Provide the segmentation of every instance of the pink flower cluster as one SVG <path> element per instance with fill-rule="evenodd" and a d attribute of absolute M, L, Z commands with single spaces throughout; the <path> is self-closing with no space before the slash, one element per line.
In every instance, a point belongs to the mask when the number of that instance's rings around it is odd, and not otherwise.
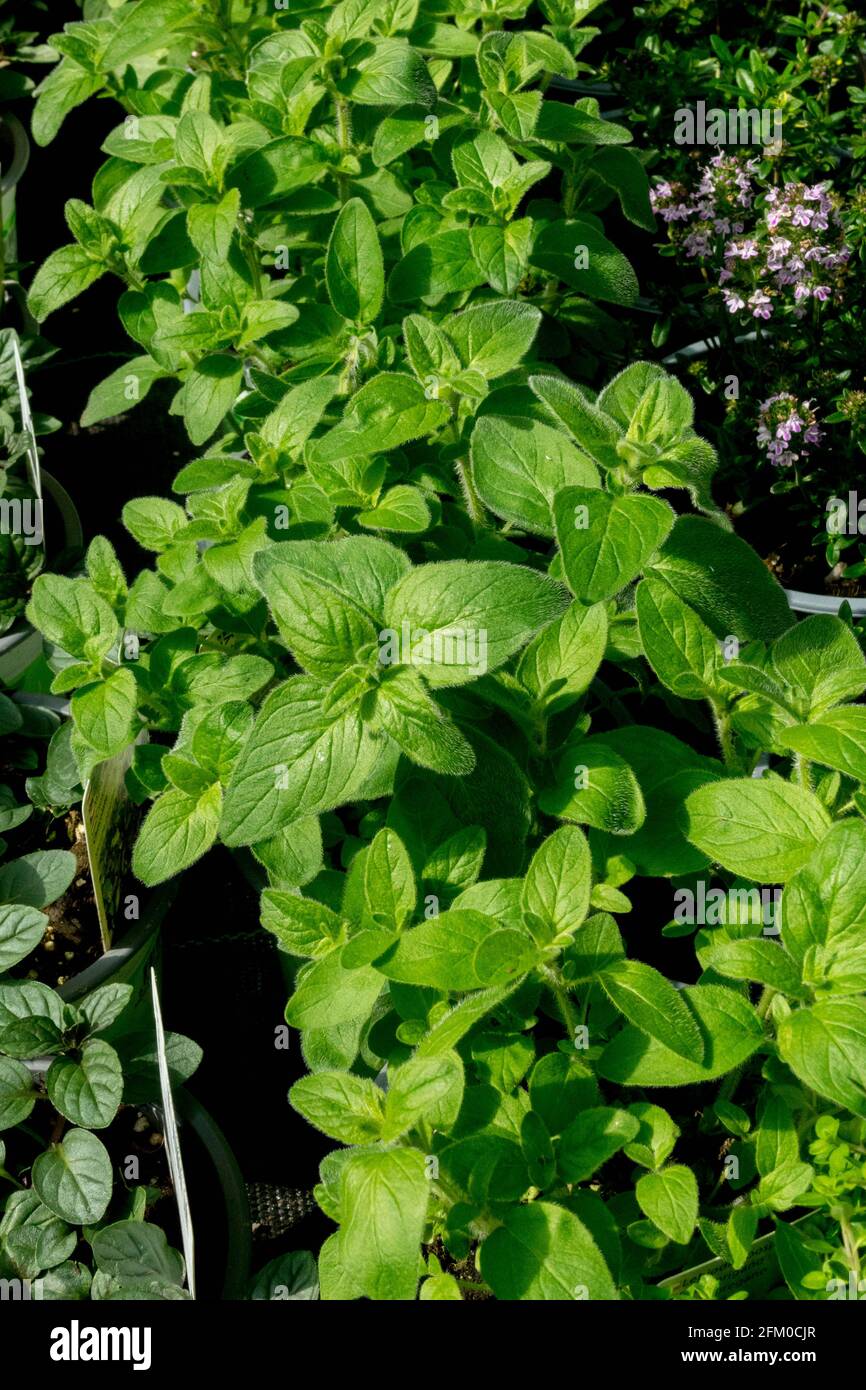
<path fill-rule="evenodd" d="M 784 392 L 772 396 L 760 404 L 757 440 L 764 448 L 769 462 L 777 467 L 789 467 L 807 453 L 809 447 L 819 443 L 823 437 L 812 402 L 807 400 L 800 402 L 790 393 Z M 791 448 L 792 444 L 797 444 L 797 450 Z"/>
<path fill-rule="evenodd" d="M 790 311 L 795 318 L 802 318 L 808 301 L 840 300 L 851 248 L 845 244 L 837 201 L 827 184 L 792 183 L 762 191 L 757 184 L 757 160 L 719 153 L 700 169 L 700 177 L 692 191 L 683 185 L 662 180 L 650 192 L 653 208 L 668 225 L 670 237 L 689 258 L 704 260 L 715 270 L 727 310 L 767 321 L 777 309 Z"/>

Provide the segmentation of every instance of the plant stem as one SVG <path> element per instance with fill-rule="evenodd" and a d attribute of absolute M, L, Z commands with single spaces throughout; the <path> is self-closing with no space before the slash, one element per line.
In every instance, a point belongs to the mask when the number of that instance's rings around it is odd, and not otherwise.
<path fill-rule="evenodd" d="M 349 104 L 343 96 L 335 95 L 335 115 L 337 135 L 340 150 L 344 155 L 350 153 L 352 136 L 351 127 L 351 116 Z M 338 191 L 341 203 L 346 203 L 348 196 L 348 176 L 344 173 L 339 173 L 337 177 Z"/>
<path fill-rule="evenodd" d="M 260 299 L 263 297 L 263 290 L 262 277 L 257 248 L 255 242 L 245 231 L 241 231 L 241 239 L 244 255 L 252 276 L 255 289 L 256 297 Z"/>
<path fill-rule="evenodd" d="M 729 712 L 714 701 L 711 701 L 712 711 L 718 740 L 725 764 L 729 767 L 735 766 L 737 762 L 737 756 L 734 746 Z"/>
<path fill-rule="evenodd" d="M 554 277 L 548 277 L 543 280 L 542 291 L 538 301 L 539 306 L 543 312 L 553 315 L 560 291 L 560 281 Z"/>
<path fill-rule="evenodd" d="M 469 515 L 476 529 L 484 527 L 486 523 L 486 516 L 483 504 L 477 493 L 466 463 L 458 460 L 455 464 L 455 471 L 463 493 Z"/>
<path fill-rule="evenodd" d="M 568 990 L 556 968 L 549 965 L 544 972 L 548 985 L 554 995 L 570 1038 L 574 1041 L 577 1028 L 580 1026 L 580 1020 L 570 1000 Z"/>
<path fill-rule="evenodd" d="M 859 1284 L 861 1266 L 857 1246 L 857 1242 L 847 1217 L 843 1212 L 840 1216 L 840 1227 L 845 1251 L 849 1267 L 854 1274 Z"/>
<path fill-rule="evenodd" d="M 763 991 L 756 1009 L 759 1018 L 766 1019 L 772 1000 L 777 992 L 773 987 L 766 986 Z"/>
<path fill-rule="evenodd" d="M 243 80 L 246 64 L 246 57 L 238 36 L 233 27 L 232 18 L 233 0 L 216 0 L 216 22 L 224 40 L 229 70 L 233 76 Z"/>
<path fill-rule="evenodd" d="M 567 174 L 565 179 L 563 201 L 563 209 L 566 217 L 573 217 L 576 211 L 579 197 L 586 180 L 587 159 L 585 155 L 581 156 L 575 155 L 572 169 Z"/>

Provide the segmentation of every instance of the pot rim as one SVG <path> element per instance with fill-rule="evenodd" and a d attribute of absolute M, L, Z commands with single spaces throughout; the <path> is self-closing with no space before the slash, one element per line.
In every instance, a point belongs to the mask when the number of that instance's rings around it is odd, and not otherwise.
<path fill-rule="evenodd" d="M 850 606 L 853 616 L 858 617 L 866 616 L 866 596 L 838 596 L 821 594 L 785 588 L 784 591 L 793 611 L 806 615 L 819 614 L 836 615 L 842 604 L 847 602 Z"/>
<path fill-rule="evenodd" d="M 662 360 L 662 365 L 676 365 L 677 361 L 682 358 L 690 359 L 708 355 L 710 351 L 721 349 L 721 338 L 716 335 L 708 338 L 694 341 L 666 355 Z M 751 330 L 747 333 L 736 335 L 734 339 L 735 343 L 742 343 L 756 341 L 758 337 L 757 330 Z"/>
<path fill-rule="evenodd" d="M 151 891 L 144 903 L 141 917 L 131 930 L 122 936 L 117 944 L 57 989 L 57 993 L 67 1002 L 74 1002 L 84 997 L 100 985 L 110 982 L 113 975 L 157 937 L 164 918 L 177 892 L 177 880 L 173 879 Z"/>
<path fill-rule="evenodd" d="M 183 1085 L 174 1090 L 175 1105 L 181 1119 L 196 1135 L 214 1167 L 224 1203 L 227 1234 L 226 1263 L 221 1291 L 221 1301 L 244 1301 L 251 1273 L 252 1259 L 252 1224 L 245 1181 L 234 1152 L 222 1129 L 193 1093 Z"/>
<path fill-rule="evenodd" d="M 556 89 L 572 91 L 580 95 L 594 96 L 598 95 L 611 96 L 619 96 L 618 89 L 612 84 L 601 79 L 572 79 L 564 77 L 554 76 L 548 85 Z"/>
<path fill-rule="evenodd" d="M 11 134 L 13 145 L 13 155 L 9 167 L 0 174 L 0 194 L 5 195 L 13 191 L 23 175 L 29 162 L 31 147 L 27 132 L 20 120 L 11 112 L 4 112 L 0 120 Z"/>
<path fill-rule="evenodd" d="M 48 494 L 59 510 L 64 527 L 64 539 L 60 550 L 83 547 L 84 537 L 83 525 L 75 503 L 63 485 L 48 470 L 40 470 L 41 480 Z M 33 635 L 36 631 L 26 618 L 21 617 L 6 632 L 0 635 L 0 658 L 14 649 Z"/>

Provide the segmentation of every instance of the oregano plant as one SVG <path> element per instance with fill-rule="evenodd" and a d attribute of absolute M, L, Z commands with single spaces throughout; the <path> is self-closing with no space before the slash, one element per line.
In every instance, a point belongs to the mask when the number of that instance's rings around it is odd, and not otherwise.
<path fill-rule="evenodd" d="M 140 352 L 93 391 L 86 422 L 128 407 L 159 377 L 175 378 L 192 451 L 166 496 L 128 501 L 122 522 L 152 561 L 129 578 L 106 536 L 92 541 L 79 577 L 39 576 L 27 612 L 44 637 L 55 693 L 70 695 L 68 749 L 79 777 L 134 744 L 126 785 L 145 810 L 132 865 L 147 885 L 182 874 L 219 841 L 260 866 L 262 923 L 280 946 L 305 1070 L 290 1092 L 294 1111 L 338 1145 L 322 1162 L 315 1199 L 335 1228 L 316 1255 L 323 1299 L 647 1300 L 749 1292 L 754 1244 L 772 1236 L 787 1294 L 800 1299 L 859 1269 L 862 1224 L 853 1166 L 864 1142 L 865 982 L 862 954 L 866 659 L 851 623 L 836 615 L 795 621 L 784 592 L 712 497 L 716 453 L 696 427 L 691 393 L 659 363 L 617 360 L 613 313 L 635 302 L 638 281 L 607 232 L 620 216 L 652 230 L 643 164 L 620 123 L 551 96 L 552 79 L 575 79 L 593 32 L 555 0 L 532 28 L 523 3 L 435 7 L 348 0 L 302 18 L 267 6 L 136 0 L 66 27 L 37 108 L 36 135 L 48 140 L 71 107 L 101 91 L 124 107 L 88 204 L 69 205 L 73 245 L 57 250 L 33 280 L 31 307 L 42 318 L 108 272 L 124 284 L 118 312 Z M 709 1285 L 687 1271 L 715 1259 Z"/>
<path fill-rule="evenodd" d="M 135 870 L 148 883 L 181 871 L 216 840 L 252 850 L 269 877 L 262 919 L 297 966 L 286 1019 L 299 1030 L 310 1075 L 292 1090 L 295 1108 L 345 1147 L 325 1162 L 317 1198 L 339 1227 L 319 1257 L 323 1297 L 453 1297 L 478 1280 L 497 1298 L 648 1297 L 663 1275 L 712 1254 L 736 1271 L 779 1215 L 818 1198 L 800 1134 L 841 1112 L 853 1138 L 861 1124 L 862 1002 L 859 869 L 862 847 L 858 697 L 866 688 L 866 659 L 842 619 L 817 617 L 795 624 L 780 589 L 750 549 L 720 523 L 708 494 L 711 454 L 692 428 L 689 402 L 660 370 L 635 365 L 596 397 L 561 377 L 527 375 L 524 430 L 545 458 L 574 465 L 497 530 L 492 489 L 509 484 L 504 468 L 480 485 L 474 434 L 467 475 L 486 512 L 482 527 L 467 517 L 456 557 L 438 527 L 426 545 L 365 534 L 349 508 L 337 510 L 323 535 L 278 539 L 273 520 L 234 514 L 235 540 L 204 538 L 192 514 L 199 496 L 212 516 L 238 499 L 237 476 L 190 493 L 187 508 L 150 498 L 128 507 L 127 525 L 159 558 L 128 587 L 104 541 L 90 548 L 87 579 L 39 578 L 30 612 L 56 646 L 57 688 L 72 689 L 73 746 L 84 767 L 152 731 L 135 752 L 129 783 L 141 800 L 154 799 L 135 849 Z M 694 966 L 685 985 L 635 952 L 628 920 L 647 880 L 667 882 L 671 903 L 659 938 L 694 935 Z M 293 459 L 298 487 L 333 427 L 320 418 Z M 684 497 L 707 498 L 707 516 L 673 511 L 674 480 Z M 699 1087 L 697 1111 L 679 1113 L 676 1087 Z M 737 1138 L 731 1174 L 715 1160 L 732 1134 Z"/>
<path fill-rule="evenodd" d="M 263 923 L 301 964 L 286 1019 L 299 1030 L 310 1074 L 291 1090 L 292 1106 L 341 1145 L 322 1165 L 317 1201 L 338 1226 L 319 1254 L 323 1298 L 459 1298 L 481 1285 L 499 1299 L 648 1298 L 665 1273 L 715 1257 L 734 1272 L 745 1266 L 757 1235 L 778 1226 L 780 1267 L 795 1297 L 827 1297 L 857 1269 L 856 1207 L 835 1207 L 843 1231 L 838 1262 L 816 1260 L 809 1238 L 783 1214 L 830 1205 L 830 1181 L 809 1158 L 825 1156 L 828 1135 L 857 1144 L 864 1124 L 863 855 L 866 839 L 852 767 L 860 707 L 846 703 L 866 689 L 866 662 L 841 620 L 811 618 L 728 662 L 710 626 L 662 578 L 648 574 L 637 587 L 639 633 L 656 674 L 686 699 L 706 698 L 719 725 L 721 757 L 709 757 L 662 730 L 633 724 L 586 734 L 587 718 L 561 740 L 551 786 L 539 775 L 533 851 L 522 876 L 486 877 L 467 825 L 431 827 L 430 800 L 401 786 L 373 838 L 356 850 L 345 875 L 324 870 L 299 894 L 276 886 L 263 893 Z M 628 949 L 616 917 L 639 903 L 641 877 L 670 877 L 675 914 L 666 934 L 695 934 L 694 984 L 676 983 Z M 762 748 L 777 765 L 760 777 L 749 775 Z M 695 1099 L 684 1113 L 676 1098 L 684 1086 Z M 551 816 L 566 824 L 546 834 Z"/>
<path fill-rule="evenodd" d="M 192 443 L 201 445 L 227 426 L 242 430 L 291 383 L 333 374 L 346 423 L 402 416 L 400 443 L 453 421 L 451 405 L 485 396 L 485 365 L 464 362 L 420 324 L 412 342 L 431 396 L 440 378 L 448 402 L 427 401 L 419 387 L 402 378 L 414 348 L 399 341 L 406 305 L 461 307 L 477 290 L 536 303 L 549 315 L 561 307 L 579 335 L 592 333 L 607 317 L 597 303 L 629 304 L 638 293 L 635 272 L 605 235 L 598 214 L 616 198 L 630 221 L 652 229 L 647 176 L 624 127 L 602 119 L 592 99 L 572 106 L 543 95 L 550 77 L 576 75 L 576 54 L 593 33 L 571 19 L 536 30 L 499 30 L 462 13 L 427 21 L 418 5 L 349 0 L 302 20 L 263 1 L 243 6 L 205 1 L 135 0 L 64 28 L 52 41 L 63 57 L 39 88 L 33 123 L 36 140 L 49 142 L 70 110 L 98 92 L 115 98 L 127 112 L 103 146 L 108 158 L 94 179 L 90 203 L 74 198 L 65 209 L 72 242 L 54 252 L 36 274 L 30 293 L 31 312 L 41 321 L 106 274 L 122 282 L 118 314 L 140 352 L 94 390 L 83 421 L 90 424 L 137 402 L 163 376 L 180 381 L 172 409 L 182 414 Z M 399 493 L 389 504 L 396 517 L 421 515 L 418 498 Z"/>

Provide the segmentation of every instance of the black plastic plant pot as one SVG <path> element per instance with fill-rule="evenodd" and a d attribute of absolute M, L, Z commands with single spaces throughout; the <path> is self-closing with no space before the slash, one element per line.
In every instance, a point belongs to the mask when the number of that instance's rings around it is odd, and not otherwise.
<path fill-rule="evenodd" d="M 621 94 L 609 83 L 602 81 L 574 79 L 555 77 L 549 81 L 548 88 L 552 93 L 559 93 L 573 101 L 589 97 L 596 99 L 599 104 L 599 113 L 602 118 L 616 120 L 625 115 Z"/>
<path fill-rule="evenodd" d="M 194 1095 L 179 1087 L 173 1097 L 179 1124 L 184 1169 L 196 1244 L 196 1297 L 204 1301 L 245 1301 L 251 1275 L 252 1255 L 252 1233 L 250 1211 L 244 1180 L 232 1150 L 220 1128 Z M 27 1061 L 24 1065 L 34 1074 L 45 1073 L 53 1059 L 46 1057 Z M 179 1246 L 179 1236 L 172 1236 Z"/>
<path fill-rule="evenodd" d="M 0 224 L 5 231 L 2 241 L 3 277 L 5 281 L 5 266 L 18 260 L 16 225 L 16 188 L 24 173 L 30 158 L 30 142 L 26 131 L 20 120 L 9 111 L 0 118 L 0 192 Z"/>
<path fill-rule="evenodd" d="M 598 79 L 574 79 L 558 76 L 553 76 L 548 85 L 548 89 L 567 92 L 577 97 L 594 97 L 600 100 L 614 98 L 619 96 L 617 90 L 611 83 Z"/>
<path fill-rule="evenodd" d="M 22 617 L 7 632 L 0 635 L 0 681 L 7 687 L 17 681 L 39 656 L 42 649 L 42 636 Z M 74 502 L 64 487 L 49 473 L 43 470 L 41 476 L 45 496 L 55 514 L 59 514 L 59 518 L 62 528 L 62 543 L 55 548 L 57 556 L 66 551 L 76 551 L 82 549 L 84 536 L 80 517 Z"/>
<path fill-rule="evenodd" d="M 673 368 L 709 356 L 711 352 L 719 351 L 722 345 L 722 339 L 717 335 L 713 335 L 705 339 L 692 342 L 666 355 L 662 360 L 662 365 L 669 368 Z M 746 333 L 737 335 L 733 340 L 737 345 L 756 342 L 758 338 L 757 330 L 752 330 Z"/>
<path fill-rule="evenodd" d="M 181 1143 L 196 1244 L 196 1297 L 203 1301 L 243 1301 L 246 1297 L 251 1274 L 252 1254 L 252 1230 L 249 1204 L 244 1180 L 233 1152 L 222 1131 L 210 1114 L 191 1093 L 181 1088 L 175 1094 L 175 1104 L 181 1125 Z"/>
<path fill-rule="evenodd" d="M 0 174 L 0 192 L 5 195 L 13 191 L 22 177 L 30 158 L 30 142 L 26 131 L 20 120 L 10 112 L 5 112 L 0 119 L 0 158 L 2 158 L 2 174 Z"/>
<path fill-rule="evenodd" d="M 149 998 L 148 966 L 153 963 L 158 951 L 161 925 L 176 893 L 176 879 L 152 891 L 143 901 L 141 917 L 117 943 L 97 960 L 59 987 L 57 991 L 64 1000 L 71 1003 L 79 1001 L 98 987 L 109 983 L 126 983 L 132 985 L 134 992 L 129 1006 L 134 1009 L 144 997 Z"/>
<path fill-rule="evenodd" d="M 19 621 L 8 631 L 0 636 L 0 680 L 5 686 L 9 686 L 23 675 L 28 668 L 38 658 L 41 648 L 41 635 L 24 621 Z"/>

